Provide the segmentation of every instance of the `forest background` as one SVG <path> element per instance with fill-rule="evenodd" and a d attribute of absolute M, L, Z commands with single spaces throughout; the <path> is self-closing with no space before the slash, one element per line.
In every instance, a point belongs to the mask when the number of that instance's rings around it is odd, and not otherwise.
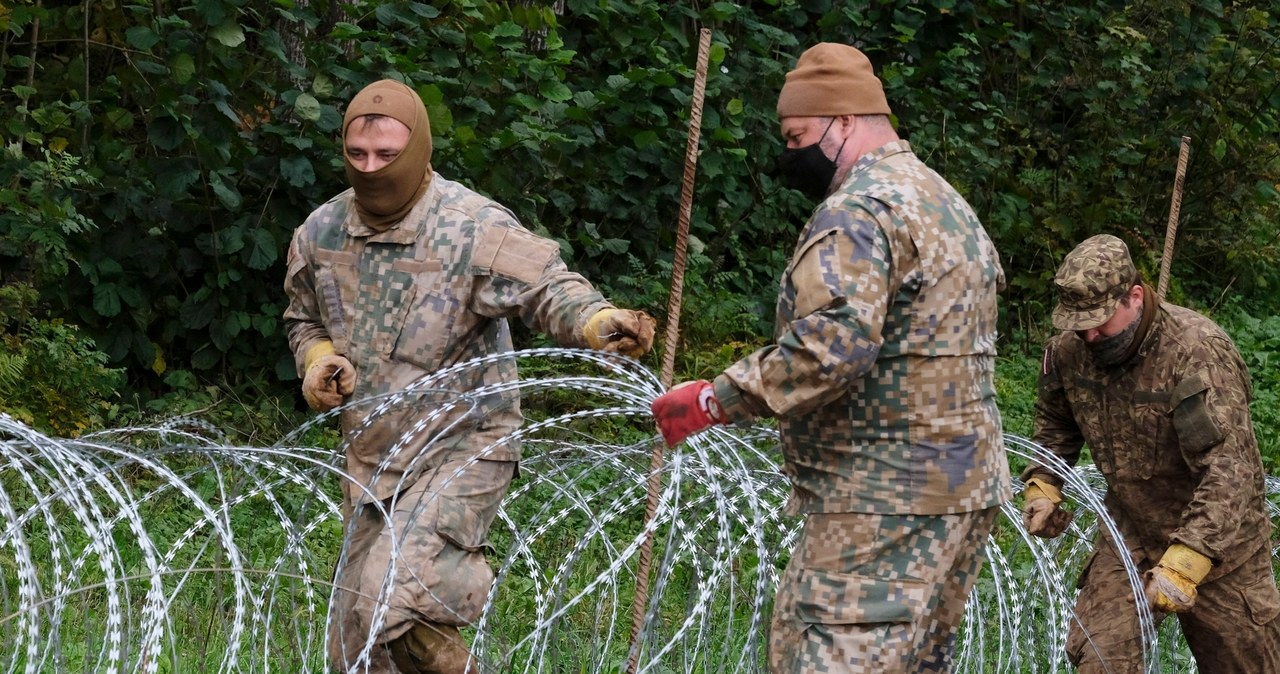
<path fill-rule="evenodd" d="M 782 148 L 774 106 L 784 75 L 804 48 L 820 40 L 853 44 L 868 54 L 884 83 L 901 136 L 972 203 L 998 246 L 1009 282 L 1001 302 L 1000 400 L 1013 429 L 1026 434 L 1040 343 L 1049 333 L 1053 272 L 1063 255 L 1086 236 L 1106 232 L 1126 240 L 1149 281 L 1157 277 L 1181 135 L 1192 139 L 1169 295 L 1226 325 L 1248 359 L 1255 383 L 1255 418 L 1268 466 L 1275 474 L 1280 448 L 1280 10 L 1257 2 L 942 0 L 687 2 L 580 0 L 373 2 L 208 0 L 63 2 L 8 0 L 0 11 L 0 409 L 48 433 L 69 436 L 158 416 L 193 414 L 209 418 L 247 442 L 268 442 L 306 417 L 281 321 L 285 250 L 292 231 L 316 205 L 345 188 L 338 141 L 343 106 L 364 84 L 387 76 L 410 82 L 429 106 L 436 170 L 506 204 L 530 229 L 559 240 L 565 259 L 619 303 L 665 318 L 699 28 L 713 31 L 685 288 L 678 379 L 708 376 L 769 339 L 777 281 L 812 203 L 776 182 L 772 164 Z M 541 337 L 520 331 L 518 347 L 541 345 Z"/>

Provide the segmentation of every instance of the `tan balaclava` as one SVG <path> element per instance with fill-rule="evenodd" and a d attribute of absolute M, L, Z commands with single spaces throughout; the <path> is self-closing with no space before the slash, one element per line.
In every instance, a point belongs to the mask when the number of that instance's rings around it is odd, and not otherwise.
<path fill-rule="evenodd" d="M 432 173 L 430 163 L 432 140 L 427 112 L 421 99 L 413 89 L 397 81 L 385 79 L 369 84 L 355 96 L 347 108 L 343 122 L 344 160 L 347 179 L 354 189 L 356 207 L 364 223 L 375 229 L 382 230 L 399 221 L 409 212 L 428 187 Z M 350 125 L 361 117 L 370 114 L 381 115 L 400 121 L 411 130 L 407 145 L 394 160 L 375 171 L 363 172 L 355 168 L 346 154 L 345 139 Z"/>
<path fill-rule="evenodd" d="M 777 105 L 778 117 L 831 117 L 847 115 L 891 114 L 881 82 L 876 76 L 868 58 L 856 48 L 839 43 L 819 43 L 808 49 L 800 56 L 794 69 L 788 72 Z"/>

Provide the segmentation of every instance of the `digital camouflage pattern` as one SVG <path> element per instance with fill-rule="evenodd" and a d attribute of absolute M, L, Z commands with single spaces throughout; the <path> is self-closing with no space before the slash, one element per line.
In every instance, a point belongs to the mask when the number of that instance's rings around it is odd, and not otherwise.
<path fill-rule="evenodd" d="M 330 660 L 345 672 L 355 661 L 369 639 L 378 612 L 385 613 L 383 627 L 375 642 L 386 645 L 422 622 L 435 626 L 466 626 L 480 616 L 495 576 L 485 560 L 486 535 L 516 470 L 513 462 L 456 458 L 420 471 L 411 488 L 384 503 L 359 505 L 347 522 L 349 541 L 335 579 L 329 644 Z M 390 673 L 389 654 L 381 648 L 374 650 L 373 674 Z"/>
<path fill-rule="evenodd" d="M 803 531 L 779 585 L 769 644 L 770 671 L 774 674 L 800 674 L 826 672 L 881 674 L 893 672 L 951 672 L 955 634 L 963 618 L 965 603 L 982 567 L 984 546 L 999 509 L 993 507 L 982 511 L 938 516 L 856 514 L 814 514 L 807 516 Z"/>
<path fill-rule="evenodd" d="M 1211 668 L 1213 643 L 1274 653 L 1280 650 L 1280 599 L 1269 563 L 1249 565 L 1261 554 L 1269 561 L 1271 525 L 1264 500 L 1265 478 L 1249 412 L 1251 386 L 1246 366 L 1229 337 L 1214 322 L 1188 309 L 1165 303 L 1149 291 L 1147 301 L 1159 303 L 1152 322 L 1133 359 L 1110 369 L 1095 364 L 1082 338 L 1069 331 L 1051 338 L 1046 346 L 1037 399 L 1034 439 L 1074 466 L 1086 444 L 1108 487 L 1104 502 L 1138 565 L 1145 569 L 1155 565 L 1170 544 L 1181 543 L 1211 558 L 1215 566 L 1198 588 L 1201 597 L 1190 612 L 1178 615 L 1202 671 L 1247 671 Z M 1082 596 L 1110 608 L 1112 614 L 1132 613 L 1115 592 L 1091 587 L 1092 583 L 1119 582 L 1087 569 L 1081 575 Z M 1062 481 L 1034 463 L 1023 474 L 1024 479 L 1038 476 L 1057 486 Z M 1256 642 L 1240 642 L 1246 617 L 1261 629 L 1251 630 Z M 1090 631 L 1112 630 L 1114 618 L 1097 618 Z M 1117 666 L 1135 655 L 1117 650 L 1112 656 Z M 1089 607 L 1095 617 L 1106 614 L 1105 607 Z"/>
<path fill-rule="evenodd" d="M 500 205 L 436 174 L 424 195 L 403 220 L 381 232 L 364 225 L 354 207 L 350 189 L 315 210 L 295 232 L 288 254 L 286 328 L 301 375 L 306 351 L 324 339 L 356 369 L 356 388 L 349 400 L 366 401 L 341 412 L 350 481 L 344 483 L 348 543 L 336 574 L 337 589 L 329 624 L 330 657 L 334 667 L 384 674 L 395 672 L 387 646 L 415 626 L 464 625 L 478 616 L 493 578 L 480 549 L 519 460 L 519 446 L 503 440 L 522 423 L 517 393 L 475 398 L 469 391 L 518 378 L 514 359 L 499 357 L 475 376 L 450 372 L 449 366 L 483 356 L 500 355 L 513 349 L 507 318 L 516 317 L 565 346 L 583 347 L 583 327 L 595 312 L 612 306 L 581 276 L 566 269 L 556 243 L 529 233 Z M 387 396 L 423 380 L 429 383 L 414 399 L 383 409 Z M 352 662 L 372 637 L 373 663 Z M 382 631 L 371 631 L 375 614 L 386 611 Z"/>
<path fill-rule="evenodd" d="M 584 347 L 582 328 L 594 312 L 611 306 L 584 278 L 564 267 L 556 242 L 529 233 L 503 206 L 437 174 L 422 199 L 400 223 L 380 233 L 362 223 L 353 206 L 353 192 L 349 189 L 318 208 L 295 232 L 288 256 L 286 327 L 301 375 L 304 353 L 320 340 L 331 339 L 338 354 L 349 358 L 356 370 L 356 389 L 349 399 L 358 401 L 403 390 L 412 383 L 449 366 L 479 357 L 513 350 L 507 318 L 517 317 L 562 345 Z M 416 465 L 428 459 L 421 452 L 450 452 L 464 447 L 478 452 L 511 433 L 521 422 L 517 393 L 474 400 L 464 396 L 478 387 L 517 379 L 514 360 L 498 360 L 473 378 L 449 376 L 435 378 L 418 404 L 402 405 L 390 412 L 376 413 L 378 400 L 343 410 L 341 420 L 348 443 L 348 468 L 358 485 L 349 495 L 353 503 L 384 499 L 408 486 Z M 519 446 L 502 444 L 488 448 L 484 459 L 518 460 Z"/>
<path fill-rule="evenodd" d="M 773 674 L 836 672 L 948 671 L 955 631 L 979 568 L 996 507 L 1011 496 L 994 388 L 997 294 L 1004 279 L 998 256 L 972 209 L 952 187 L 915 157 L 906 141 L 896 141 L 860 158 L 840 187 L 817 208 L 806 225 L 781 282 L 774 344 L 752 354 L 716 378 L 714 385 L 725 416 L 740 424 L 764 416 L 778 417 L 786 473 L 793 487 L 787 512 L 808 515 L 799 545 L 779 586 L 770 638 L 770 664 Z"/>
<path fill-rule="evenodd" d="M 842 185 L 817 208 L 801 234 L 793 258 L 782 279 L 777 309 L 775 342 L 729 368 L 715 380 L 716 395 L 730 421 L 742 424 L 763 416 L 778 417 L 786 471 L 793 487 L 789 513 L 949 514 L 982 510 L 1006 501 L 1011 495 L 994 388 L 997 294 L 1005 281 L 997 252 L 969 205 L 946 181 L 916 158 L 906 141 L 895 141 L 859 159 Z"/>

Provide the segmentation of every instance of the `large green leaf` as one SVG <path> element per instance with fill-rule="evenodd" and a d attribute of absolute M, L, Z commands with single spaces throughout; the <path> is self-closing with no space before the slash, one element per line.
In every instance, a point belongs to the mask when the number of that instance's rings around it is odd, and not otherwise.
<path fill-rule="evenodd" d="M 302 187 L 312 184 L 316 178 L 315 172 L 309 159 L 305 156 L 300 154 L 283 157 L 280 162 L 280 172 L 289 184 L 295 187 Z"/>
<path fill-rule="evenodd" d="M 101 282 L 93 287 L 93 308 L 101 316 L 108 318 L 116 316 L 121 311 L 120 298 L 116 284 L 112 282 Z"/>
<path fill-rule="evenodd" d="M 129 45 L 141 51 L 146 52 L 150 51 L 163 37 L 157 33 L 149 26 L 141 25 L 143 26 L 133 26 L 127 29 L 125 35 Z"/>
<path fill-rule="evenodd" d="M 245 34 L 240 24 L 233 19 L 231 19 L 219 25 L 210 31 L 210 37 L 225 46 L 231 48 L 235 48 L 244 44 L 245 40 Z"/>
<path fill-rule="evenodd" d="M 308 93 L 303 93 L 297 97 L 294 103 L 294 109 L 300 119 L 307 121 L 315 121 L 319 119 L 321 114 L 321 105 L 315 97 Z"/>
<path fill-rule="evenodd" d="M 249 231 L 249 255 L 246 264 L 253 269 L 264 270 L 270 267 L 278 257 L 277 246 L 275 238 L 270 232 L 264 229 L 254 229 Z"/>
<path fill-rule="evenodd" d="M 190 81 L 195 72 L 196 68 L 194 61 L 191 55 L 184 52 L 175 55 L 169 62 L 169 69 L 173 76 L 175 81 L 180 84 L 185 84 Z"/>

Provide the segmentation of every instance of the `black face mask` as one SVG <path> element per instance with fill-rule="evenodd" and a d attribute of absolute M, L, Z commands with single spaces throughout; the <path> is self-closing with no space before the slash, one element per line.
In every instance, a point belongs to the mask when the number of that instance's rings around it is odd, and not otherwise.
<path fill-rule="evenodd" d="M 834 122 L 834 117 L 818 142 L 801 148 L 785 148 L 778 159 L 778 167 L 784 184 L 798 190 L 816 201 L 825 197 L 837 170 L 837 163 L 825 155 L 820 145 Z M 843 143 L 837 153 L 837 158 L 843 147 Z"/>
<path fill-rule="evenodd" d="M 1095 360 L 1105 367 L 1113 367 L 1123 363 L 1136 335 L 1139 325 L 1142 321 L 1138 315 L 1124 330 L 1112 336 L 1086 343 L 1087 348 Z"/>

